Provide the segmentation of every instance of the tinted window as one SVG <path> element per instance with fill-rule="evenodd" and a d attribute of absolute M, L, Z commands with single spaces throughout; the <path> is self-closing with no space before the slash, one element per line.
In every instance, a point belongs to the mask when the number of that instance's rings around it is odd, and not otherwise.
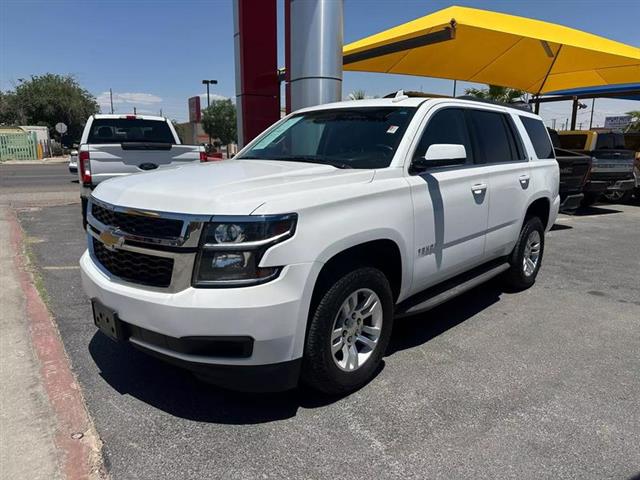
<path fill-rule="evenodd" d="M 520 160 L 517 151 L 514 150 L 512 133 L 508 130 L 508 126 L 504 114 L 495 112 L 476 110 L 470 110 L 470 115 L 474 129 L 482 154 L 483 161 L 486 163 L 507 162 Z"/>
<path fill-rule="evenodd" d="M 173 135 L 166 121 L 138 119 L 94 119 L 88 138 L 88 143 L 93 144 L 123 143 L 130 142 L 140 142 L 175 143 Z"/>
<path fill-rule="evenodd" d="M 365 107 L 363 108 L 313 111 L 292 116 L 260 137 L 251 148 L 235 159 L 241 160 L 264 159 L 320 163 L 342 167 L 359 168 L 383 168 L 389 165 L 409 123 L 415 112 L 415 108 L 403 107 Z"/>
<path fill-rule="evenodd" d="M 596 149 L 625 149 L 625 144 L 624 135 L 620 133 L 598 133 L 596 144 Z"/>
<path fill-rule="evenodd" d="M 640 152 L 640 133 L 629 133 L 625 134 L 625 145 L 626 149 L 627 149 L 635 151 Z"/>
<path fill-rule="evenodd" d="M 574 150 L 585 150 L 586 140 L 587 142 L 587 134 L 559 134 L 560 145 L 563 149 Z"/>
<path fill-rule="evenodd" d="M 473 163 L 473 153 L 470 142 L 463 110 L 450 108 L 437 111 L 431 118 L 423 134 L 414 154 L 414 158 L 423 157 L 431 144 L 460 144 L 465 146 L 467 157 L 467 163 Z"/>
<path fill-rule="evenodd" d="M 550 141 L 547 130 L 542 121 L 534 118 L 521 116 L 520 118 L 531 141 L 538 158 L 541 159 L 555 158 L 553 146 Z"/>

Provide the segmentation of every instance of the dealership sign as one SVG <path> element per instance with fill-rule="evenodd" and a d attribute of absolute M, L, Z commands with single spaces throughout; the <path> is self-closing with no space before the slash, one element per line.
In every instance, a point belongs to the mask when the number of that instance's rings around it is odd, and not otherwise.
<path fill-rule="evenodd" d="M 201 105 L 199 96 L 195 96 L 188 99 L 189 111 L 189 122 L 201 123 Z"/>
<path fill-rule="evenodd" d="M 614 129 L 623 129 L 627 127 L 631 123 L 632 117 L 629 115 L 624 115 L 622 116 L 611 116 L 605 117 L 605 123 L 604 127 Z"/>

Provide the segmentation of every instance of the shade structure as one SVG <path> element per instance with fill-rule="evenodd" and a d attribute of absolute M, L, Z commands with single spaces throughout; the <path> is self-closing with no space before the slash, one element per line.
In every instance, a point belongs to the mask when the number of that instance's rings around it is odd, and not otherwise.
<path fill-rule="evenodd" d="M 552 23 L 472 8 L 453 6 L 346 45 L 343 50 L 344 70 L 392 73 L 452 79 L 511 87 L 535 94 L 581 87 L 640 82 L 640 49 L 591 34 Z"/>

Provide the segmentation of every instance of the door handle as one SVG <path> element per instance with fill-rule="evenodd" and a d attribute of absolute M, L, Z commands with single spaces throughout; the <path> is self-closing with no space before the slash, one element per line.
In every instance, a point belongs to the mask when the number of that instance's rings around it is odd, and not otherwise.
<path fill-rule="evenodd" d="M 528 174 L 524 174 L 519 177 L 519 181 L 521 185 L 522 188 L 524 189 L 528 188 L 529 184 L 530 177 Z"/>
<path fill-rule="evenodd" d="M 479 183 L 481 184 L 476 184 L 471 187 L 472 193 L 475 195 L 480 195 L 484 193 L 487 189 L 487 184 L 483 183 Z"/>

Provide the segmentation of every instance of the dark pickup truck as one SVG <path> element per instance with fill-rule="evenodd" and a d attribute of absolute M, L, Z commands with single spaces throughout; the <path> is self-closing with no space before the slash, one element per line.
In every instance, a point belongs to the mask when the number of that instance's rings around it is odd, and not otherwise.
<path fill-rule="evenodd" d="M 559 135 L 555 130 L 548 129 L 554 148 L 557 161 L 559 165 L 560 178 L 559 187 L 559 191 L 561 202 L 560 211 L 570 212 L 575 210 L 580 206 L 584 196 L 583 192 L 592 163 L 591 157 L 583 154 L 560 148 Z"/>
<path fill-rule="evenodd" d="M 592 164 L 584 191 L 583 206 L 593 205 L 602 195 L 606 195 L 610 200 L 616 196 L 623 197 L 628 191 L 634 189 L 635 183 L 633 174 L 635 153 L 625 147 L 624 134 L 611 131 L 594 129 L 583 131 L 564 131 L 559 133 L 560 146 L 564 149 L 578 152 L 590 156 L 592 160 Z"/>

